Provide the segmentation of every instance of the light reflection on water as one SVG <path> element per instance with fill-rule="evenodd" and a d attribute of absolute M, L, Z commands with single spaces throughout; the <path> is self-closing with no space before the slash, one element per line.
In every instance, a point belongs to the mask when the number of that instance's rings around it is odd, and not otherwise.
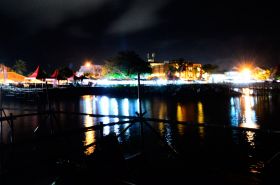
<path fill-rule="evenodd" d="M 259 128 L 261 126 L 265 125 L 267 120 L 272 117 L 276 117 L 279 103 L 277 98 L 269 96 L 258 97 L 249 95 L 251 92 L 245 88 L 244 93 L 241 97 L 234 97 L 226 99 L 220 99 L 211 100 L 206 99 L 196 100 L 184 99 L 186 100 L 166 99 L 158 97 L 154 97 L 143 99 L 143 112 L 147 111 L 146 117 L 192 122 L 203 125 L 205 123 L 212 124 L 210 123 L 239 127 Z M 138 112 L 138 102 L 136 98 L 113 98 L 106 96 L 97 96 L 89 95 L 87 96 L 83 96 L 75 101 L 71 99 L 70 101 L 59 101 L 57 104 L 59 110 L 75 111 L 87 113 L 132 116 L 136 116 L 135 112 Z M 166 127 L 167 124 L 159 123 L 152 124 L 167 140 L 170 139 L 171 131 L 180 135 L 185 135 L 187 127 L 180 124 L 174 127 Z M 16 132 L 31 132 L 36 126 L 38 121 L 36 117 L 16 119 L 15 121 L 17 125 Z M 112 122 L 120 121 L 125 119 L 101 117 L 103 118 L 96 118 L 85 116 L 82 119 L 82 125 L 88 127 L 102 122 L 105 124 Z M 106 135 L 111 132 L 120 133 L 121 130 L 125 128 L 126 125 L 117 125 L 113 127 L 104 127 L 103 134 Z M 85 133 L 84 146 L 96 140 L 96 133 L 92 131 Z M 18 108 L 23 108 L 30 109 L 34 107 L 33 105 L 25 105 L 23 106 L 14 102 L 5 102 L 5 107 Z M 255 141 L 255 134 L 246 133 L 248 137 L 246 140 L 253 145 Z M 135 132 L 131 129 L 136 129 L 139 127 L 135 127 L 127 130 L 125 133 L 126 138 L 134 137 L 130 135 Z M 199 127 L 198 133 L 203 140 L 206 131 L 204 127 Z M 18 114 L 29 113 L 29 112 L 20 111 L 12 113 Z M 27 122 L 30 127 L 27 127 Z"/>
<path fill-rule="evenodd" d="M 170 102 L 166 100 L 158 98 L 143 100 L 143 112 L 147 110 L 146 117 L 151 117 L 155 118 L 191 122 L 201 124 L 203 124 L 209 120 L 209 113 L 206 115 L 209 110 L 205 108 L 205 102 L 200 100 L 196 101 L 182 102 L 178 101 Z M 91 113 L 95 114 L 112 115 L 135 116 L 135 112 L 138 112 L 138 103 L 137 99 L 125 98 L 112 98 L 105 96 L 83 96 L 81 100 L 82 106 L 81 112 Z M 257 97 L 251 96 L 251 91 L 248 89 L 243 89 L 244 94 L 240 97 L 234 97 L 230 98 L 230 103 L 229 110 L 230 119 L 229 119 L 231 126 L 238 127 L 259 128 L 256 112 Z M 100 118 L 84 117 L 84 126 L 91 126 L 99 122 L 106 124 L 110 122 L 117 122 L 121 120 L 118 118 L 110 118 L 106 117 Z M 169 143 L 171 128 L 167 128 L 167 125 L 162 123 L 158 123 L 154 125 Z M 120 133 L 124 126 L 116 125 L 112 127 L 104 127 L 103 135 L 107 135 L 111 132 Z M 184 133 L 185 126 L 179 124 L 176 131 L 179 135 L 183 135 Z M 205 135 L 205 127 L 199 127 L 198 131 L 201 139 L 203 139 Z M 130 137 L 130 129 L 128 129 L 125 134 L 125 135 Z M 247 139 L 248 142 L 253 143 L 254 141 L 254 134 L 252 139 Z M 214 110 L 216 105 L 212 105 Z M 221 123 L 222 125 L 227 123 Z"/>
<path fill-rule="evenodd" d="M 85 95 L 87 96 L 82 96 L 80 102 L 81 108 L 80 112 L 91 114 L 112 115 L 135 116 L 135 113 L 138 109 L 137 99 L 119 98 L 110 98 L 106 96 L 97 96 Z M 111 122 L 115 122 L 122 121 L 118 118 L 111 118 L 107 117 L 95 118 L 89 116 L 85 116 L 83 119 L 83 125 L 86 127 L 91 126 L 95 124 L 99 124 L 100 121 L 105 125 Z M 113 132 L 118 134 L 129 124 L 126 124 L 122 126 L 118 125 L 111 126 L 105 126 L 103 130 L 103 135 L 107 135 Z M 90 142 L 94 142 L 96 137 L 94 132 L 91 131 L 86 133 L 85 138 L 84 145 L 90 144 Z M 125 132 L 125 136 L 130 137 L 130 128 Z M 88 149 L 92 152 L 92 147 Z M 89 154 L 91 152 L 85 151 Z M 124 121 L 128 119 L 122 119 Z"/>
<path fill-rule="evenodd" d="M 81 99 L 80 104 L 82 104 L 80 112 L 94 114 L 113 115 L 134 116 L 138 109 L 138 103 L 137 99 L 119 98 L 110 98 L 106 96 L 83 96 Z M 204 109 L 203 104 L 200 100 L 196 103 L 183 104 L 179 102 L 176 102 L 176 116 L 175 120 L 182 121 L 196 122 L 202 125 L 205 121 L 204 116 Z M 151 117 L 163 119 L 168 119 L 170 116 L 170 109 L 171 111 L 171 115 L 174 110 L 168 106 L 167 102 L 160 99 L 155 99 L 152 104 L 149 100 L 143 100 L 143 111 L 147 110 L 147 117 Z M 110 118 L 106 117 L 98 118 L 94 118 L 87 116 L 83 120 L 85 127 L 91 126 L 100 122 L 106 124 L 110 122 L 117 122 L 121 120 L 118 118 Z M 162 123 L 155 123 L 158 125 L 153 125 L 156 127 L 167 142 L 172 142 L 172 133 L 173 131 L 170 125 Z M 112 127 L 105 126 L 103 132 L 104 135 L 108 135 L 111 131 L 112 132 L 119 134 L 124 127 L 119 125 L 116 125 Z M 89 144 L 89 142 L 94 142 L 92 135 L 95 134 L 91 132 L 87 132 L 85 139 L 85 145 Z M 183 136 L 185 127 L 184 125 L 177 125 L 177 132 Z M 204 128 L 200 126 L 199 131 L 199 135 L 204 139 Z M 130 137 L 130 129 L 128 129 L 124 135 Z"/>
<path fill-rule="evenodd" d="M 257 121 L 255 106 L 257 102 L 256 101 L 255 97 L 251 96 L 250 93 L 249 89 L 245 89 L 243 90 L 244 94 L 241 97 L 231 98 L 230 101 L 231 108 L 230 109 L 231 125 L 236 127 L 237 126 L 249 128 L 259 128 L 259 124 L 258 126 Z"/>
<path fill-rule="evenodd" d="M 143 99 L 143 112 L 147 110 L 147 114 L 146 117 L 151 117 L 155 118 L 191 122 L 203 125 L 203 124 L 209 120 L 209 110 L 205 108 L 205 101 L 200 100 L 196 101 L 182 102 L 178 101 L 170 102 L 160 98 L 156 98 L 151 100 L 147 99 Z M 112 115 L 135 116 L 135 114 L 138 110 L 138 103 L 137 99 L 123 98 L 112 98 L 105 96 L 83 96 L 81 100 L 82 104 L 83 104 L 81 112 L 97 114 Z M 259 100 L 255 97 L 250 95 L 250 91 L 244 88 L 242 97 L 234 97 L 230 98 L 228 111 L 229 115 L 229 121 L 231 126 L 236 127 L 259 128 L 259 124 L 257 119 L 256 106 Z M 177 127 L 172 127 L 171 125 L 160 122 L 153 125 L 159 132 L 166 142 L 173 144 L 174 142 L 174 132 L 182 136 L 183 136 L 188 128 L 182 124 L 178 124 Z M 246 131 L 244 141 L 247 142 L 250 148 L 248 152 L 248 157 L 254 159 L 255 143 L 256 132 L 252 131 Z M 88 116 L 84 118 L 84 126 L 91 126 L 101 121 L 105 124 L 112 122 L 122 121 L 118 118 L 93 118 Z M 107 135 L 111 132 L 118 134 L 124 129 L 126 125 L 116 125 L 112 127 L 104 127 L 103 134 Z M 87 145 L 95 141 L 96 136 L 94 131 L 85 133 L 85 138 L 84 145 Z M 197 129 L 197 134 L 202 142 L 205 138 L 205 127 L 201 126 Z M 259 171 L 259 167 L 253 159 L 249 169 L 252 173 L 256 173 Z M 130 133 L 136 133 L 130 129 L 138 129 L 138 127 L 128 129 L 123 135 L 128 138 L 133 137 Z M 94 152 L 95 148 L 90 146 L 84 153 L 88 155 Z M 216 104 L 210 106 L 215 109 Z M 120 137 L 118 141 L 122 142 Z M 222 125 L 227 123 L 221 123 Z"/>
<path fill-rule="evenodd" d="M 198 114 L 197 115 L 198 119 L 198 123 L 201 124 L 205 123 L 204 122 L 204 115 L 203 104 L 199 101 L 197 104 L 198 110 Z"/>
<path fill-rule="evenodd" d="M 183 106 L 179 103 L 178 102 L 177 109 L 177 120 L 180 121 L 185 121 L 186 112 L 185 111 L 186 109 L 182 107 Z"/>
<path fill-rule="evenodd" d="M 200 100 L 197 104 L 197 108 L 198 112 L 197 114 L 198 120 L 197 118 L 198 124 L 202 125 L 200 124 L 204 124 L 205 120 L 204 119 L 204 110 L 203 105 L 201 101 Z M 201 126 L 198 129 L 199 136 L 203 141 L 205 137 L 205 127 Z"/>
<path fill-rule="evenodd" d="M 253 128 L 259 128 L 259 126 L 257 122 L 256 109 L 257 99 L 253 96 L 250 95 L 254 92 L 246 87 L 244 90 L 243 88 L 243 95 L 239 98 L 231 98 L 230 102 L 231 106 L 231 125 L 235 127 L 240 126 L 240 127 Z M 255 142 L 256 132 L 250 130 L 245 132 L 245 138 L 249 146 L 248 147 L 248 156 L 251 160 L 249 162 L 249 172 L 254 173 L 260 173 L 263 167 L 263 162 L 255 159 L 256 158 L 255 154 L 255 150 L 256 144 Z"/>
<path fill-rule="evenodd" d="M 83 108 L 85 113 L 92 114 L 93 112 L 93 108 L 92 104 L 93 100 L 94 97 L 92 96 L 86 95 L 88 96 L 83 96 L 84 107 Z M 84 146 L 86 146 L 95 142 L 95 131 L 88 131 L 86 132 L 85 133 L 85 138 L 83 142 L 84 144 Z M 87 127 L 93 126 L 94 124 L 93 118 L 89 116 L 85 116 L 84 122 L 84 126 Z M 84 153 L 87 155 L 89 155 L 93 153 L 95 149 L 95 145 L 94 145 L 87 148 Z"/>
<path fill-rule="evenodd" d="M 125 116 L 129 116 L 129 102 L 128 98 L 125 98 L 121 100 L 122 104 L 121 102 L 121 114 Z"/>
<path fill-rule="evenodd" d="M 186 109 L 185 110 L 179 102 L 177 105 L 177 120 L 180 121 L 184 121 L 186 113 L 185 111 Z M 178 134 L 180 135 L 184 135 L 184 127 L 185 129 L 184 125 L 180 124 L 177 125 L 178 130 Z M 163 115 L 165 114 L 163 113 L 162 113 Z"/>
<path fill-rule="evenodd" d="M 97 105 L 96 108 L 97 106 L 97 108 L 94 113 L 97 114 L 99 114 L 108 115 L 110 110 L 109 107 L 110 106 L 109 103 L 109 98 L 107 96 L 104 96 L 100 97 L 99 101 L 96 101 Z M 111 121 L 110 120 L 110 119 L 105 117 L 106 118 L 101 118 L 101 122 L 102 120 L 105 124 Z"/>
<path fill-rule="evenodd" d="M 269 96 L 257 97 L 252 95 L 248 89 L 244 89 L 242 97 L 234 97 L 218 100 L 219 99 L 211 100 L 207 99 L 195 100 L 186 100 L 166 99 L 155 97 L 143 99 L 143 112 L 147 111 L 146 117 L 192 122 L 201 125 L 196 132 L 202 142 L 208 137 L 208 129 L 202 126 L 206 123 L 211 124 L 211 123 L 237 127 L 259 128 L 266 124 L 267 118 L 276 117 L 279 104 L 279 99 Z M 113 98 L 106 96 L 96 96 L 88 95 L 75 100 L 71 100 L 67 103 L 62 101 L 57 104 L 60 110 L 75 111 L 92 114 L 135 116 L 138 111 L 138 101 L 134 98 Z M 232 132 L 232 140 L 237 140 L 248 143 L 248 157 L 253 159 L 249 169 L 252 173 L 258 173 L 263 165 L 261 161 L 255 162 L 256 154 L 255 152 L 258 144 L 256 140 L 258 133 L 250 130 L 245 132 L 241 137 L 240 132 Z M 182 137 L 187 133 L 189 128 L 182 124 L 175 125 L 165 124 L 161 122 L 151 125 L 158 130 L 163 138 L 172 145 L 175 141 L 174 136 L 177 134 Z M 16 132 L 29 132 L 34 130 L 37 127 L 38 117 L 27 117 L 15 120 Z M 104 124 L 125 120 L 117 118 L 96 118 L 88 116 L 82 116 L 82 125 L 86 127 L 92 126 L 102 121 Z M 84 134 L 83 146 L 94 143 L 99 135 L 99 131 L 89 131 Z M 103 135 L 107 135 L 111 132 L 120 133 L 128 124 L 124 125 L 104 126 Z M 118 138 L 124 140 L 126 139 L 135 138 L 139 127 L 129 128 L 124 134 L 124 138 Z M 91 146 L 84 151 L 87 156 L 95 152 L 95 146 Z M 5 106 L 13 108 L 17 106 L 21 109 L 21 105 L 13 104 Z M 13 113 L 18 114 L 28 113 L 30 112 L 19 111 Z M 23 107 L 30 109 L 34 107 L 30 105 L 29 107 Z M 5 132 L 5 138 L 8 132 Z"/>

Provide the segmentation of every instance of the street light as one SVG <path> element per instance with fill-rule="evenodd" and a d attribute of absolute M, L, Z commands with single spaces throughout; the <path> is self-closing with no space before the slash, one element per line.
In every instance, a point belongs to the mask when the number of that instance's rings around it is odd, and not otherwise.
<path fill-rule="evenodd" d="M 252 76 L 252 73 L 250 69 L 248 68 L 243 68 L 241 71 L 242 80 L 247 82 L 251 80 Z"/>
<path fill-rule="evenodd" d="M 86 67 L 89 68 L 90 68 L 92 64 L 90 63 L 92 62 L 87 61 L 85 64 Z"/>

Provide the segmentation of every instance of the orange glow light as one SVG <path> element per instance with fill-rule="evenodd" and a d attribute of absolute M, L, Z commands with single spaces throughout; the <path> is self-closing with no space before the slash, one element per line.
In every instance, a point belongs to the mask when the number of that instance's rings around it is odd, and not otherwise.
<path fill-rule="evenodd" d="M 85 65 L 87 68 L 91 67 L 91 62 L 86 62 Z"/>

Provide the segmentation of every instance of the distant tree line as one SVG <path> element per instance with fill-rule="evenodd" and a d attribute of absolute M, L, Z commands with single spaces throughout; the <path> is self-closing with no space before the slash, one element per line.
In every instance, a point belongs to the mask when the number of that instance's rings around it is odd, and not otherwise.
<path fill-rule="evenodd" d="M 110 78 L 119 79 L 117 78 L 123 79 L 127 79 L 136 78 L 137 74 L 139 73 L 143 74 L 148 73 L 149 75 L 152 71 L 152 70 L 148 63 L 145 61 L 137 54 L 133 51 L 124 51 L 120 52 L 115 56 L 109 59 L 105 62 L 106 76 L 106 77 Z"/>
<path fill-rule="evenodd" d="M 111 79 L 131 79 L 136 78 L 138 73 L 145 74 L 151 74 L 152 70 L 148 62 L 144 60 L 137 54 L 133 51 L 122 51 L 117 53 L 117 55 L 110 58 L 105 61 L 105 72 L 102 73 L 108 78 Z M 186 70 L 186 66 L 190 63 L 182 58 L 174 60 L 179 65 L 175 68 L 172 64 L 168 66 L 168 70 L 166 71 L 166 75 L 168 79 L 174 79 L 175 75 L 177 72 L 180 74 Z M 265 74 L 259 74 L 260 78 L 264 79 L 270 77 L 271 79 L 280 80 L 280 65 L 279 65 L 271 69 L 265 69 Z M 11 69 L 16 72 L 23 75 L 27 75 L 27 62 L 21 59 L 17 59 Z M 59 80 L 63 80 L 68 78 L 74 74 L 73 70 L 66 66 L 63 66 L 58 69 L 59 73 L 58 78 Z M 202 65 L 202 70 L 210 74 L 218 72 L 219 66 L 215 64 L 208 64 L 210 63 Z M 43 76 L 48 77 L 47 73 L 42 70 Z"/>
<path fill-rule="evenodd" d="M 23 75 L 25 74 L 27 70 L 26 63 L 24 60 L 18 59 L 17 61 L 16 59 L 14 66 L 13 65 L 12 69 L 19 74 Z"/>

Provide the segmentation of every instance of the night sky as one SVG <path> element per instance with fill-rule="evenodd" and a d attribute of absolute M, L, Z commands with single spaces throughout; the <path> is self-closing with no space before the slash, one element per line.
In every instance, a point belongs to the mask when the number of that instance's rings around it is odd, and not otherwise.
<path fill-rule="evenodd" d="M 280 63 L 280 25 L 279 6 L 268 1 L 259 3 L 255 1 L 226 1 L 220 2 L 210 1 L 206 2 L 197 0 L 192 1 L 182 0 L 85 0 L 0 0 L 0 62 L 12 66 L 17 58 L 27 61 L 28 68 L 32 70 L 38 64 L 43 65 L 47 70 L 66 64 L 75 68 L 81 64 L 87 59 L 92 59 L 94 63 L 102 64 L 104 60 L 114 55 L 120 50 L 135 50 L 142 58 L 146 57 L 147 52 L 155 52 L 158 60 L 165 60 L 183 58 L 202 63 L 211 63 L 220 65 L 222 68 L 231 67 L 236 64 L 245 61 L 254 63 L 260 66 L 272 66 Z"/>

